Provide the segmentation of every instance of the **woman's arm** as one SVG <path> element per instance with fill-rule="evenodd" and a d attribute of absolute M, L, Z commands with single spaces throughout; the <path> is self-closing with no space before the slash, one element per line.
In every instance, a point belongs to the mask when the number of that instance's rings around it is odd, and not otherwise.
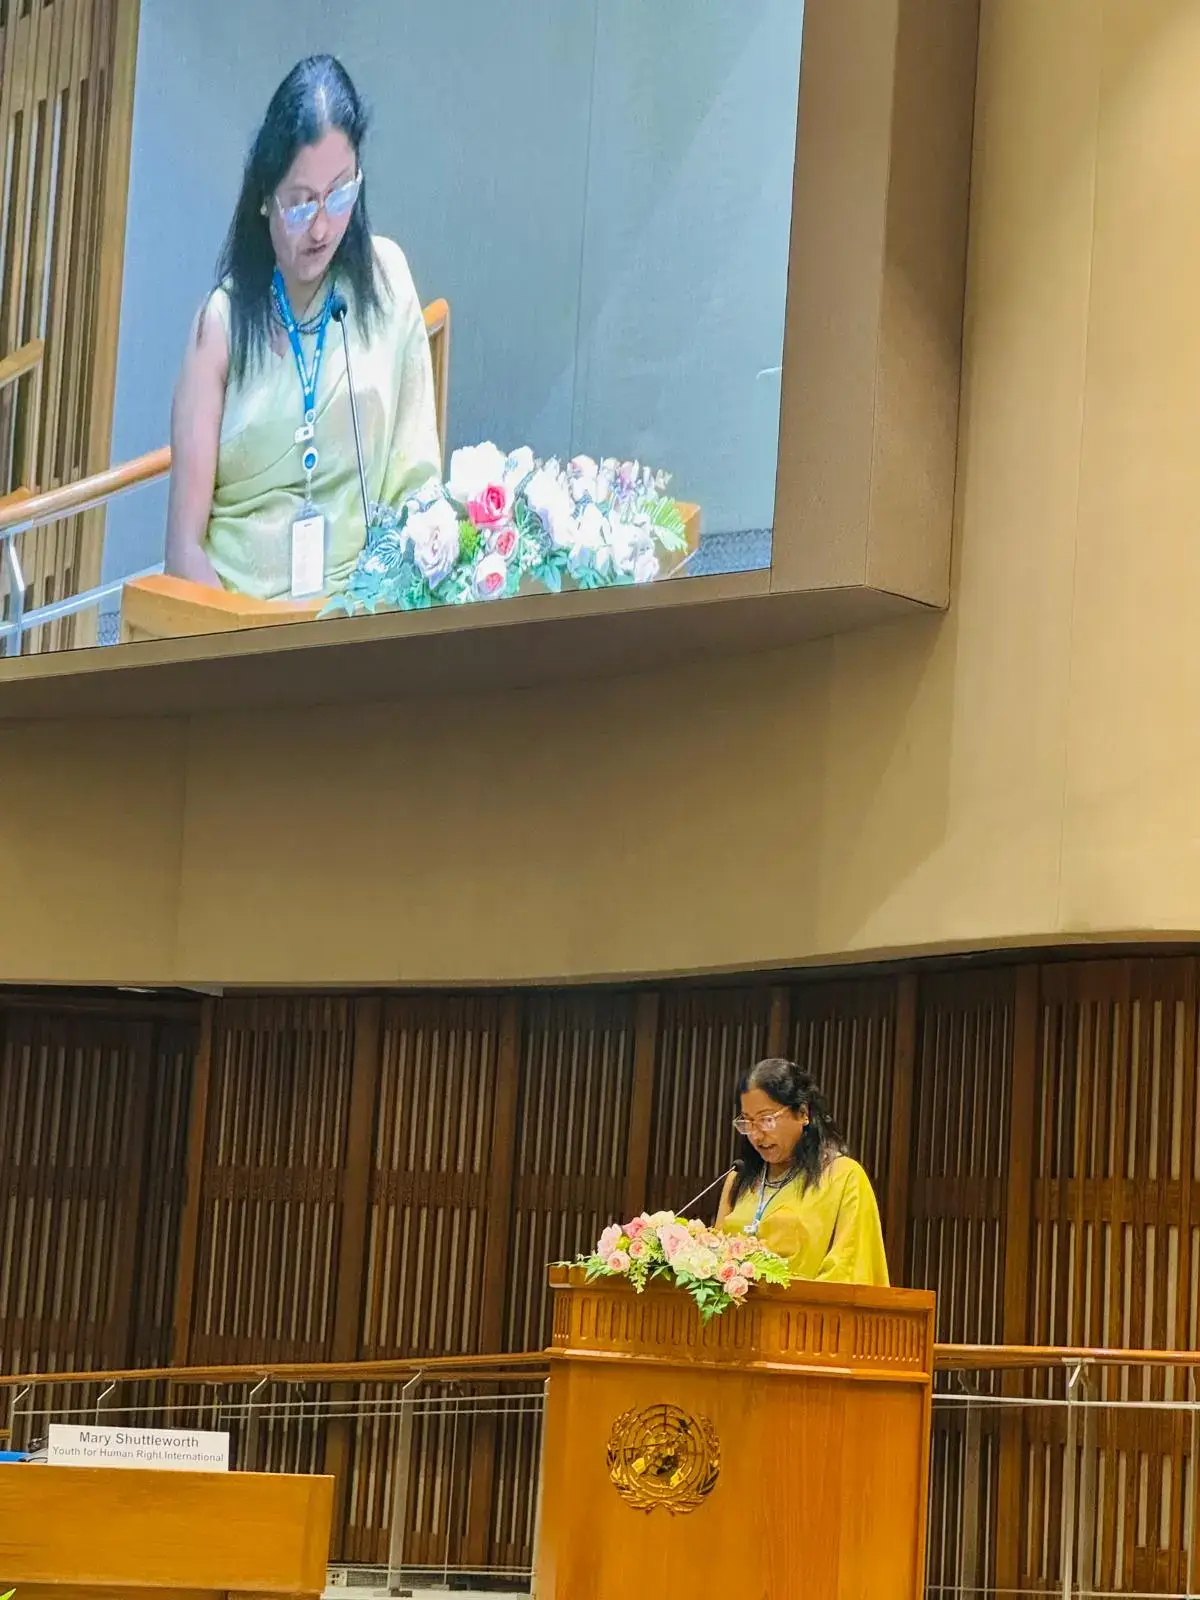
<path fill-rule="evenodd" d="M 221 587 L 221 581 L 202 546 L 212 507 L 228 369 L 228 345 L 224 324 L 210 302 L 194 323 L 174 395 L 171 423 L 172 464 L 167 515 L 166 572 L 207 586 Z"/>
<path fill-rule="evenodd" d="M 732 1209 L 732 1191 L 737 1176 L 736 1172 L 731 1171 L 728 1175 L 723 1186 L 716 1221 L 718 1227 L 723 1223 Z"/>

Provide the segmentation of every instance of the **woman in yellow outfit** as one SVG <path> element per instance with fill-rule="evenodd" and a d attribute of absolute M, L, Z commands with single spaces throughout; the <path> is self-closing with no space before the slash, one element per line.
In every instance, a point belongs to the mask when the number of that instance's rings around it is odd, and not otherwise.
<path fill-rule="evenodd" d="M 796 1279 L 888 1286 L 889 1278 L 877 1203 L 867 1173 L 849 1154 L 815 1080 L 793 1061 L 776 1058 L 760 1061 L 738 1083 L 739 1112 L 733 1124 L 741 1138 L 738 1164 L 725 1183 L 716 1224 L 723 1231 L 758 1236 L 766 1247 L 787 1260 Z"/>

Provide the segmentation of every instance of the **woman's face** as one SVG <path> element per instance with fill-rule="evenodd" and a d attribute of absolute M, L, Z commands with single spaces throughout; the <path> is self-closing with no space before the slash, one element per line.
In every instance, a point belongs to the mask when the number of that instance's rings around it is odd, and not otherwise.
<path fill-rule="evenodd" d="M 335 129 L 327 132 L 316 142 L 301 148 L 266 206 L 271 238 L 278 266 L 290 283 L 300 286 L 318 283 L 328 268 L 350 223 L 354 208 L 342 209 L 336 202 L 345 195 L 345 186 L 353 184 L 359 171 L 355 151 L 344 133 Z M 312 219 L 296 215 L 296 208 L 310 207 L 320 202 Z M 334 195 L 336 214 L 330 215 L 325 203 Z"/>
<path fill-rule="evenodd" d="M 746 1136 L 764 1162 L 771 1166 L 783 1165 L 790 1161 L 809 1120 L 808 1110 L 802 1107 L 798 1112 L 782 1105 L 760 1089 L 751 1089 L 740 1096 L 741 1115 L 750 1126 Z"/>

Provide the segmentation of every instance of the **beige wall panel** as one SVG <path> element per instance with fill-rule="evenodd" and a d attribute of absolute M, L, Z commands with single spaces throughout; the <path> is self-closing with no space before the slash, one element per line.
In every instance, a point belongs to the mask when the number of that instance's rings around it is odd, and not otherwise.
<path fill-rule="evenodd" d="M 1112 0 L 1104 6 L 1104 55 L 1085 424 L 1081 452 L 1081 508 L 1070 726 L 1070 771 L 1065 818 L 1062 917 L 1067 924 L 1091 929 L 1125 925 L 1193 932 L 1200 928 L 1200 236 L 1200 10 L 1191 0 Z"/>
<path fill-rule="evenodd" d="M 174 975 L 183 797 L 185 728 L 167 723 L 119 723 L 90 726 L 54 724 L 0 725 L 0 981 L 170 982 Z"/>

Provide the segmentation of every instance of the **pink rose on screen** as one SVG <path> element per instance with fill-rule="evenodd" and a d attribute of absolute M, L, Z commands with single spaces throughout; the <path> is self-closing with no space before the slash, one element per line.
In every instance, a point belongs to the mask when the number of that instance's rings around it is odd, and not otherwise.
<path fill-rule="evenodd" d="M 502 557 L 492 552 L 483 558 L 474 569 L 474 591 L 477 599 L 485 600 L 494 598 L 502 593 L 507 583 L 508 575 L 508 566 Z"/>
<path fill-rule="evenodd" d="M 757 1277 L 757 1269 L 752 1261 L 746 1260 L 739 1263 L 741 1275 L 751 1282 Z"/>
<path fill-rule="evenodd" d="M 648 1247 L 644 1239 L 640 1236 L 631 1238 L 628 1250 L 628 1254 L 632 1260 L 641 1260 L 645 1258 L 648 1252 Z"/>
<path fill-rule="evenodd" d="M 639 1216 L 631 1220 L 626 1226 L 625 1231 L 630 1240 L 638 1240 L 648 1227 L 648 1219 L 644 1216 Z"/>
<path fill-rule="evenodd" d="M 467 503 L 468 514 L 475 525 L 484 530 L 498 527 L 506 521 L 511 511 L 511 494 L 503 484 L 493 482 L 486 485 L 481 492 L 469 499 Z"/>
<path fill-rule="evenodd" d="M 510 523 L 495 529 L 488 537 L 488 545 L 490 550 L 507 562 L 511 560 L 517 551 L 518 536 L 516 530 Z"/>
<path fill-rule="evenodd" d="M 744 1259 L 750 1255 L 754 1247 L 753 1241 L 743 1234 L 729 1236 L 727 1247 L 729 1254 L 736 1259 Z"/>
<path fill-rule="evenodd" d="M 618 1274 L 627 1272 L 630 1265 L 630 1257 L 628 1253 L 622 1250 L 616 1250 L 609 1255 L 606 1262 L 607 1269 L 612 1273 Z"/>
<path fill-rule="evenodd" d="M 743 1299 L 748 1292 L 749 1284 L 746 1278 L 740 1275 L 735 1275 L 729 1279 L 725 1285 L 726 1291 L 733 1299 L 738 1300 Z"/>
<path fill-rule="evenodd" d="M 726 1260 L 720 1267 L 717 1274 L 718 1280 L 726 1286 L 732 1278 L 739 1275 L 739 1267 L 734 1262 Z"/>
<path fill-rule="evenodd" d="M 622 1235 L 622 1230 L 619 1225 L 613 1224 L 605 1229 L 600 1237 L 596 1254 L 606 1258 L 619 1248 Z"/>

